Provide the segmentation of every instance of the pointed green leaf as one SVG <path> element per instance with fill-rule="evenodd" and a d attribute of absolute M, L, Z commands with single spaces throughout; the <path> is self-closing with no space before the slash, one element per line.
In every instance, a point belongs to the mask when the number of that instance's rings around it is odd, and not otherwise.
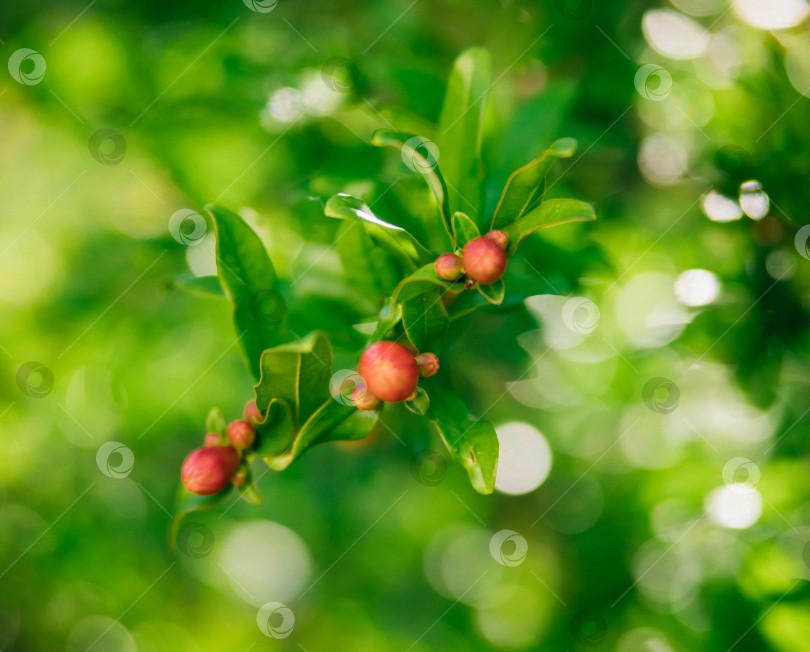
<path fill-rule="evenodd" d="M 261 495 L 254 481 L 252 470 L 245 464 L 243 468 L 246 472 L 246 479 L 244 484 L 237 488 L 240 497 L 249 504 L 254 505 L 261 505 Z"/>
<path fill-rule="evenodd" d="M 359 198 L 343 193 L 339 193 L 328 200 L 325 207 L 326 216 L 334 218 L 360 220 L 364 225 L 369 235 L 381 245 L 400 258 L 412 268 L 425 264 L 435 257 L 411 235 L 401 227 L 384 221 L 372 213 L 366 202 Z"/>
<path fill-rule="evenodd" d="M 287 401 L 276 398 L 271 399 L 265 412 L 263 421 L 256 426 L 257 438 L 255 450 L 258 455 L 264 457 L 276 455 L 287 449 L 292 443 L 294 436 L 294 420 L 291 406 Z"/>
<path fill-rule="evenodd" d="M 357 290 L 369 299 L 375 307 L 379 305 L 379 297 L 390 294 L 399 279 L 394 272 L 394 266 L 384 250 L 374 245 L 369 235 L 361 222 L 353 220 L 345 220 L 338 232 L 335 241 L 335 247 L 340 258 L 343 269 L 343 280 L 346 285 Z"/>
<path fill-rule="evenodd" d="M 314 331 L 301 340 L 265 350 L 261 356 L 260 379 L 255 387 L 257 407 L 264 415 L 272 399 L 281 399 L 287 402 L 292 410 L 293 420 L 296 427 L 300 427 L 319 407 L 329 396 L 328 386 L 331 375 L 332 350 L 328 339 L 322 332 Z"/>
<path fill-rule="evenodd" d="M 217 276 L 203 276 L 199 277 L 190 272 L 184 272 L 173 276 L 167 283 L 168 289 L 178 289 L 194 295 L 210 298 L 214 297 L 221 298 L 225 296 L 220 282 Z"/>
<path fill-rule="evenodd" d="M 214 222 L 216 235 L 216 250 L 218 275 L 224 291 L 234 306 L 234 320 L 237 332 L 242 333 L 241 344 L 250 369 L 256 379 L 260 376 L 259 360 L 263 351 L 287 339 L 286 312 L 279 290 L 277 278 L 272 263 L 260 238 L 241 217 L 222 207 L 213 205 L 206 207 Z M 266 309 L 272 303 L 272 309 Z"/>
<path fill-rule="evenodd" d="M 177 538 L 180 531 L 180 527 L 185 517 L 194 512 L 213 509 L 222 504 L 231 493 L 232 485 L 218 494 L 207 496 L 201 496 L 190 492 L 181 484 L 179 488 L 176 500 L 176 505 L 169 533 L 169 547 L 172 552 L 176 551 L 177 547 Z"/>
<path fill-rule="evenodd" d="M 210 410 L 206 419 L 206 433 L 216 433 L 222 435 L 225 433 L 226 427 L 226 422 L 223 414 L 220 408 L 216 407 Z"/>
<path fill-rule="evenodd" d="M 378 422 L 379 418 L 379 410 L 357 410 L 339 424 L 323 435 L 319 442 L 336 441 L 354 441 L 359 440 L 367 436 Z"/>
<path fill-rule="evenodd" d="M 525 237 L 538 230 L 570 222 L 583 221 L 594 221 L 596 217 L 593 207 L 587 203 L 571 199 L 553 199 L 545 201 L 522 217 L 502 228 L 509 236 L 508 252 L 510 256 L 516 251 L 519 245 Z"/>
<path fill-rule="evenodd" d="M 461 291 L 464 287 L 464 282 L 453 282 L 447 281 L 439 277 L 436 273 L 434 262 L 420 268 L 407 277 L 400 281 L 392 295 L 392 301 L 401 303 L 430 290 L 437 285 L 443 292 L 448 290 Z"/>
<path fill-rule="evenodd" d="M 470 217 L 461 211 L 456 211 L 452 217 L 452 224 L 454 240 L 458 249 L 462 249 L 468 242 L 480 236 L 480 232 L 476 224 L 472 221 Z"/>
<path fill-rule="evenodd" d="M 438 165 L 439 149 L 432 140 L 410 133 L 382 129 L 374 132 L 371 141 L 372 145 L 380 147 L 385 146 L 390 146 L 400 150 L 403 161 L 409 168 L 422 175 L 437 203 L 447 232 L 451 234 L 449 219 L 450 215 L 447 186 Z"/>
<path fill-rule="evenodd" d="M 545 179 L 554 162 L 561 158 L 568 158 L 575 153 L 577 145 L 576 139 L 571 138 L 563 138 L 556 141 L 545 151 L 543 155 L 512 173 L 506 183 L 502 196 L 493 216 L 491 229 L 501 229 L 507 224 L 521 217 L 534 202 L 542 197 L 545 187 Z"/>
<path fill-rule="evenodd" d="M 478 292 L 489 302 L 495 305 L 499 305 L 503 302 L 505 294 L 505 286 L 504 281 L 501 279 L 494 283 L 485 285 L 479 284 L 477 286 Z"/>
<path fill-rule="evenodd" d="M 481 48 L 470 48 L 458 57 L 451 73 L 440 118 L 438 143 L 442 170 L 450 192 L 448 201 L 451 213 L 462 209 L 466 211 L 471 203 L 479 211 L 482 198 L 482 177 L 481 148 L 484 116 L 486 108 L 488 92 L 491 85 L 491 58 L 488 52 Z M 482 215 L 472 214 L 472 218 L 477 224 L 481 224 Z"/>
<path fill-rule="evenodd" d="M 473 421 L 467 418 L 466 407 L 461 400 L 449 393 L 442 393 L 440 398 L 432 402 L 428 414 L 432 424 L 446 445 L 453 458 L 466 469 L 473 488 L 481 494 L 491 494 L 494 490 L 498 463 L 499 445 L 496 432 L 492 424 L 486 421 Z"/>
<path fill-rule="evenodd" d="M 447 312 L 442 302 L 442 298 L 439 288 L 434 288 L 402 303 L 402 320 L 406 335 L 418 352 L 437 350 L 447 330 L 449 323 Z"/>

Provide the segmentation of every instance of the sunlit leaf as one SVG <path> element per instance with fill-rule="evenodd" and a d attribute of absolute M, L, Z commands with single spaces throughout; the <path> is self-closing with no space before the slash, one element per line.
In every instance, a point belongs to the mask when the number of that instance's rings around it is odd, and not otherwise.
<path fill-rule="evenodd" d="M 542 229 L 571 222 L 582 221 L 594 221 L 596 217 L 593 207 L 587 203 L 572 199 L 551 199 L 543 202 L 536 208 L 530 211 L 517 220 L 507 225 L 502 229 L 509 236 L 508 252 L 511 256 L 515 252 L 523 239 L 532 233 Z"/>

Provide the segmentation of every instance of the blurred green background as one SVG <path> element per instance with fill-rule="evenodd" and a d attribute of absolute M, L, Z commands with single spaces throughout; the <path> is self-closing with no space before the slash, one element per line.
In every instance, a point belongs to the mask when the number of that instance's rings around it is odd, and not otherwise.
<path fill-rule="evenodd" d="M 316 2 L 7 2 L 0 4 L 0 51 L 10 64 L 0 77 L 0 308 L 0 650 L 616 650 L 620 652 L 810 650 L 810 514 L 807 507 L 809 235 L 810 41 L 806 0 L 679 0 L 629 3 L 427 0 Z M 548 194 L 593 202 L 600 220 L 535 235 L 509 269 L 538 276 L 548 294 L 459 322 L 442 357 L 445 375 L 475 413 L 495 422 L 502 440 L 501 492 L 478 496 L 417 417 L 388 407 L 382 425 L 364 442 L 319 446 L 283 473 L 257 471 L 264 502 L 256 508 L 237 501 L 191 519 L 175 555 L 166 546 L 182 458 L 201 442 L 206 412 L 214 404 L 236 418 L 252 391 L 225 300 L 188 294 L 176 286 L 178 274 L 213 274 L 212 235 L 168 230 L 171 216 L 214 200 L 239 210 L 261 232 L 277 269 L 296 295 L 289 308 L 297 335 L 323 327 L 336 344 L 336 370 L 355 365 L 358 339 L 351 326 L 370 314 L 363 297 L 353 295 L 331 244 L 341 223 L 323 217 L 322 200 L 339 190 L 360 194 L 384 220 L 427 219 L 433 209 L 423 183 L 395 153 L 368 146 L 371 131 L 389 124 L 433 138 L 447 76 L 457 53 L 475 44 L 492 51 L 495 71 L 484 152 L 492 188 L 562 135 L 579 139 L 579 153 L 555 168 Z"/>

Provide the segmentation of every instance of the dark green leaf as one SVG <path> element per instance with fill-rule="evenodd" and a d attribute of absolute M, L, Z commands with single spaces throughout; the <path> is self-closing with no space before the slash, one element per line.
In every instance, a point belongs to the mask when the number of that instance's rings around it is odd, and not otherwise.
<path fill-rule="evenodd" d="M 418 352 L 438 350 L 440 343 L 446 332 L 449 324 L 448 314 L 442 302 L 442 296 L 439 288 L 434 288 L 402 303 L 402 322 L 407 336 Z"/>
<path fill-rule="evenodd" d="M 434 264 L 431 263 L 420 268 L 404 279 L 398 284 L 392 295 L 392 301 L 401 303 L 430 290 L 435 286 L 441 288 L 443 292 L 449 290 L 459 291 L 464 288 L 464 284 L 460 282 L 450 282 L 440 278 L 436 273 Z"/>
<path fill-rule="evenodd" d="M 482 178 L 481 147 L 484 117 L 491 80 L 491 58 L 488 52 L 481 48 L 471 48 L 462 53 L 456 60 L 449 80 L 439 124 L 439 148 L 441 165 L 449 190 L 449 205 L 451 213 L 462 209 L 466 211 L 471 203 L 478 212 L 482 198 Z M 473 220 L 478 224 L 482 224 L 482 215 L 472 213 Z"/>
<path fill-rule="evenodd" d="M 473 421 L 467 418 L 466 407 L 461 400 L 449 393 L 442 393 L 441 397 L 433 401 L 428 412 L 432 424 L 445 443 L 453 458 L 466 469 L 472 485 L 475 490 L 483 494 L 491 494 L 494 490 L 498 462 L 499 446 L 496 432 L 492 424 L 486 421 Z"/>
<path fill-rule="evenodd" d="M 567 158 L 573 155 L 577 146 L 576 140 L 572 138 L 564 138 L 556 141 L 545 151 L 543 155 L 512 173 L 507 181 L 500 200 L 493 217 L 491 229 L 501 229 L 507 224 L 519 218 L 537 199 L 541 198 L 545 187 L 545 179 L 554 162 L 560 158 Z"/>
<path fill-rule="evenodd" d="M 287 401 L 276 398 L 271 399 L 264 415 L 264 420 L 256 426 L 257 436 L 256 452 L 259 456 L 266 457 L 276 455 L 287 449 L 292 443 L 294 436 L 294 422 L 292 409 Z"/>
<path fill-rule="evenodd" d="M 434 143 L 428 139 L 409 133 L 382 129 L 374 132 L 372 136 L 371 143 L 376 146 L 390 146 L 400 150 L 403 160 L 409 168 L 421 174 L 436 200 L 447 234 L 451 235 L 447 185 L 438 166 L 438 149 Z"/>
<path fill-rule="evenodd" d="M 472 221 L 470 217 L 461 211 L 456 211 L 452 217 L 452 221 L 453 235 L 458 249 L 462 249 L 468 242 L 480 236 L 480 232 L 476 224 Z"/>
<path fill-rule="evenodd" d="M 263 351 L 286 340 L 288 336 L 284 304 L 280 294 L 275 270 L 258 235 L 239 216 L 220 206 L 207 206 L 207 210 L 213 219 L 216 233 L 216 250 L 218 275 L 223 288 L 234 307 L 234 319 L 237 332 L 242 333 L 241 344 L 250 369 L 256 379 L 260 376 L 260 358 Z"/>
<path fill-rule="evenodd" d="M 281 399 L 287 402 L 292 410 L 294 424 L 298 428 L 310 417 L 329 396 L 328 386 L 331 375 L 332 350 L 327 337 L 322 332 L 314 331 L 301 340 L 265 350 L 261 356 L 261 378 L 255 387 L 257 408 L 264 414 L 272 399 Z"/>
<path fill-rule="evenodd" d="M 594 221 L 596 217 L 593 207 L 587 203 L 571 199 L 552 199 L 545 201 L 519 219 L 507 225 L 503 229 L 509 237 L 508 252 L 510 256 L 515 252 L 523 239 L 538 230 L 570 222 L 583 221 Z"/>
<path fill-rule="evenodd" d="M 505 285 L 502 279 L 491 284 L 485 285 L 478 284 L 477 288 L 480 294 L 489 302 L 496 305 L 500 305 L 503 302 L 505 294 Z"/>
<path fill-rule="evenodd" d="M 412 268 L 423 265 L 435 257 L 411 235 L 401 227 L 384 221 L 375 216 L 367 205 L 362 199 L 343 193 L 332 196 L 327 202 L 324 211 L 326 216 L 341 219 L 350 219 L 362 221 L 369 235 L 381 245 L 395 255 L 399 256 L 406 264 Z"/>

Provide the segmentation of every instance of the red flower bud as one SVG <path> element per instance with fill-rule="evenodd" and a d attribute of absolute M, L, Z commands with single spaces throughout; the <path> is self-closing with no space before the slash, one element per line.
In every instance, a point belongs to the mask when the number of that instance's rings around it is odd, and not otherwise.
<path fill-rule="evenodd" d="M 217 433 L 209 433 L 205 435 L 204 442 L 204 447 L 208 448 L 218 446 L 221 444 L 221 436 Z"/>
<path fill-rule="evenodd" d="M 460 257 L 453 253 L 447 253 L 438 257 L 435 262 L 435 270 L 437 275 L 441 278 L 448 281 L 456 281 L 462 274 L 462 262 Z"/>
<path fill-rule="evenodd" d="M 376 410 L 380 405 L 380 400 L 368 391 L 367 387 L 364 381 L 362 381 L 357 383 L 351 395 L 351 399 L 359 411 L 360 410 Z"/>
<path fill-rule="evenodd" d="M 484 237 L 479 237 L 467 243 L 463 251 L 463 263 L 465 274 L 470 278 L 480 283 L 487 284 L 493 283 L 502 277 L 507 265 L 507 252 L 491 239 Z"/>
<path fill-rule="evenodd" d="M 234 420 L 227 426 L 226 435 L 228 440 L 233 447 L 238 450 L 246 450 L 251 448 L 255 439 L 255 430 L 249 422 L 244 420 Z"/>
<path fill-rule="evenodd" d="M 200 495 L 212 495 L 220 492 L 229 486 L 234 475 L 240 464 L 240 456 L 234 448 L 223 446 L 197 449 L 189 454 L 183 463 L 181 475 L 183 484 L 190 492 Z"/>
<path fill-rule="evenodd" d="M 429 353 L 423 353 L 418 356 L 416 360 L 420 376 L 424 378 L 430 377 L 436 374 L 439 369 L 439 359 L 435 354 Z"/>
<path fill-rule="evenodd" d="M 256 405 L 255 400 L 251 400 L 245 405 L 244 412 L 244 418 L 249 422 L 255 424 L 262 420 L 262 416 Z"/>
<path fill-rule="evenodd" d="M 504 231 L 498 230 L 493 230 L 486 233 L 484 237 L 491 240 L 497 244 L 503 249 L 506 250 L 508 245 L 509 240 L 508 236 Z"/>
<path fill-rule="evenodd" d="M 362 354 L 359 364 L 359 372 L 364 380 L 369 391 L 375 396 L 382 400 L 390 402 L 396 402 L 404 400 L 415 391 L 419 376 L 418 368 L 414 356 L 404 346 L 392 341 L 381 341 L 372 345 Z"/>
<path fill-rule="evenodd" d="M 239 469 L 233 477 L 232 480 L 233 486 L 240 487 L 244 486 L 247 480 L 247 471 L 244 469 Z"/>

